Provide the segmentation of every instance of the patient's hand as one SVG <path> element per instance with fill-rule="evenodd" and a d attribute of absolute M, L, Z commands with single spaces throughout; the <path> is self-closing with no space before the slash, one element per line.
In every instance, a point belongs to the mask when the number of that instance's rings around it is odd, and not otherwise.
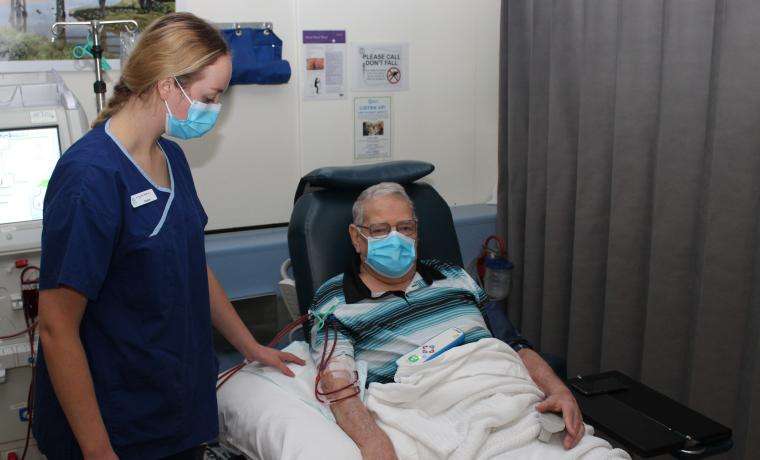
<path fill-rule="evenodd" d="M 553 412 L 562 414 L 566 427 L 567 432 L 563 444 L 566 449 L 570 449 L 576 446 L 585 433 L 585 427 L 582 420 L 582 414 L 578 405 L 571 392 L 557 376 L 546 362 L 533 349 L 525 348 L 517 351 L 529 372 L 530 376 L 537 385 L 548 397 L 535 408 L 540 412 Z"/>
<path fill-rule="evenodd" d="M 563 443 L 565 449 L 571 449 L 577 445 L 585 433 L 585 426 L 582 419 L 582 414 L 578 405 L 570 390 L 563 386 L 551 393 L 547 394 L 547 398 L 536 406 L 536 410 L 542 413 L 547 412 L 561 413 L 565 423 L 566 434 Z"/>
<path fill-rule="evenodd" d="M 296 375 L 287 367 L 286 363 L 294 363 L 300 365 L 304 365 L 305 361 L 298 357 L 290 353 L 275 349 L 258 344 L 251 352 L 251 356 L 245 357 L 250 361 L 256 361 L 267 366 L 278 368 L 282 373 L 293 378 Z"/>

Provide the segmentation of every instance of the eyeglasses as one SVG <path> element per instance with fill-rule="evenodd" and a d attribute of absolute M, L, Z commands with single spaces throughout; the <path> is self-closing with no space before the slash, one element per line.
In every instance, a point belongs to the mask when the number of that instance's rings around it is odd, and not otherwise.
<path fill-rule="evenodd" d="M 417 234 L 418 226 L 416 219 L 399 221 L 395 226 L 393 226 L 387 223 L 378 223 L 367 226 L 357 225 L 357 227 L 368 230 L 371 237 L 376 238 L 382 238 L 388 236 L 392 229 L 394 229 L 400 233 L 407 236 L 414 236 Z"/>

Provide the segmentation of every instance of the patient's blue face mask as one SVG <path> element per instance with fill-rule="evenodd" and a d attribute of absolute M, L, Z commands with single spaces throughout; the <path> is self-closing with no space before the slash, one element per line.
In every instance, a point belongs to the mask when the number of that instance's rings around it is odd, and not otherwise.
<path fill-rule="evenodd" d="M 178 119 L 172 114 L 167 102 L 164 101 L 167 110 L 165 130 L 168 135 L 180 139 L 188 139 L 200 137 L 210 131 L 214 126 L 217 120 L 221 107 L 221 103 L 210 103 L 206 104 L 196 100 L 191 100 L 185 91 L 175 77 L 176 82 L 185 97 L 190 103 L 186 119 L 182 120 Z"/>
<path fill-rule="evenodd" d="M 409 272 L 416 259 L 416 253 L 415 240 L 394 230 L 384 237 L 377 238 L 365 236 L 368 243 L 368 249 L 365 263 L 375 272 L 387 278 L 400 278 Z"/>

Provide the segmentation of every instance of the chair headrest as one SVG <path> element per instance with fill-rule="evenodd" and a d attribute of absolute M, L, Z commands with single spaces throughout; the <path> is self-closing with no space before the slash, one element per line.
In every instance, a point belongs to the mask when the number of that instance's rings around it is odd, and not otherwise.
<path fill-rule="evenodd" d="M 300 180 L 293 202 L 297 202 L 299 198 L 311 188 L 329 189 L 333 188 L 344 189 L 363 189 L 381 182 L 394 182 L 404 185 L 409 184 L 431 173 L 436 168 L 430 163 L 419 161 L 391 161 L 364 165 L 340 167 L 326 167 L 315 169 Z"/>

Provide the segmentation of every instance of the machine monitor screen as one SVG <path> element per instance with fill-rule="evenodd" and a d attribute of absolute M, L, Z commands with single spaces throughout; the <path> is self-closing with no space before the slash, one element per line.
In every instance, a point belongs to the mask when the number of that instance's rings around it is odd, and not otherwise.
<path fill-rule="evenodd" d="M 31 221 L 42 219 L 43 202 L 48 182 L 61 153 L 57 127 L 28 128 L 0 130 L 0 225 L 12 223 Z"/>

